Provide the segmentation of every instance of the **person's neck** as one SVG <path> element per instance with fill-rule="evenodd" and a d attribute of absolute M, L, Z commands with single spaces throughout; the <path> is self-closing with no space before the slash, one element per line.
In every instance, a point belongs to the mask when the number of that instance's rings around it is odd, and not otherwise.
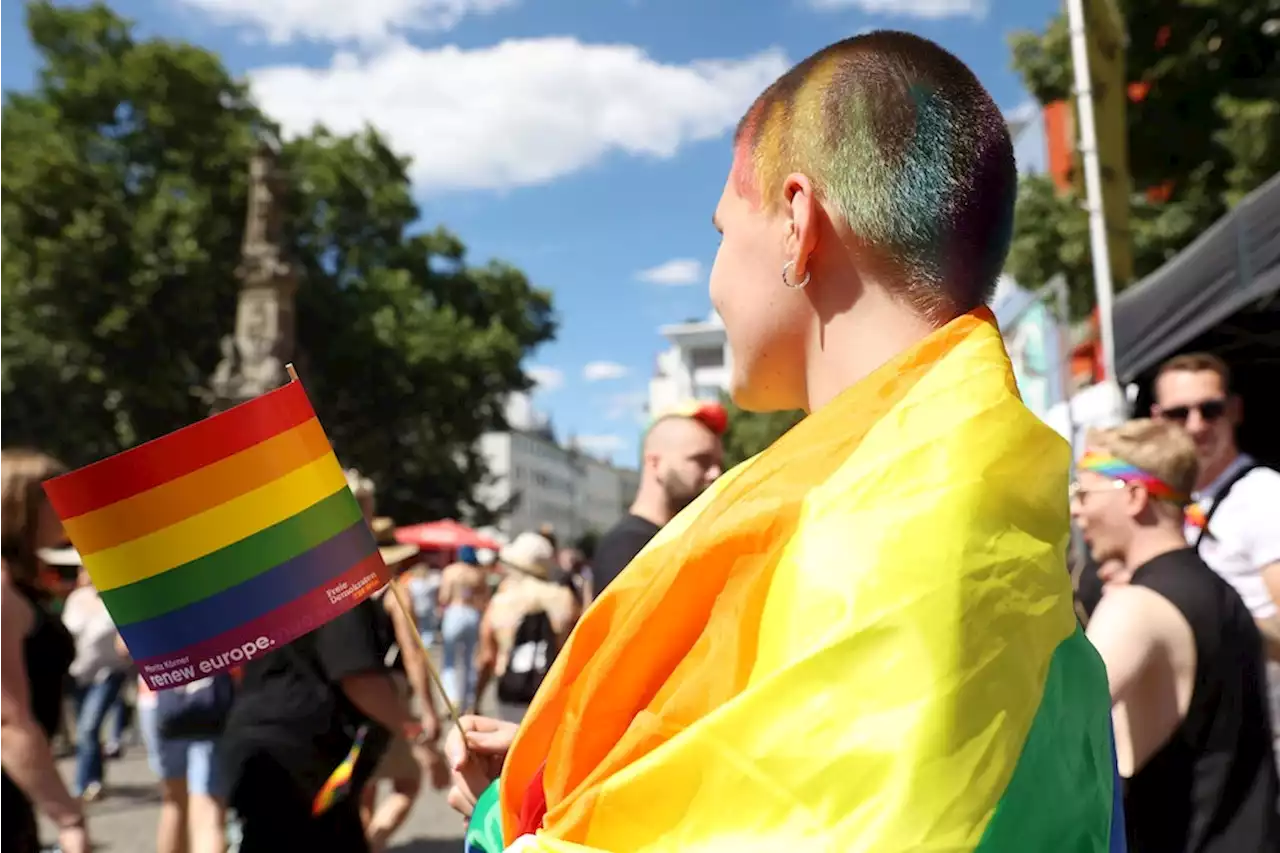
<path fill-rule="evenodd" d="M 659 489 L 648 488 L 647 484 L 642 484 L 633 503 L 630 508 L 630 514 L 646 520 L 661 528 L 667 524 L 673 517 L 665 494 Z"/>
<path fill-rule="evenodd" d="M 1125 567 L 1131 572 L 1139 568 L 1152 560 L 1171 552 L 1184 549 L 1188 547 L 1185 537 L 1180 527 L 1176 527 L 1170 523 L 1145 528 L 1136 532 L 1125 554 Z"/>
<path fill-rule="evenodd" d="M 891 297 L 881 287 L 868 285 L 854 305 L 844 311 L 833 314 L 820 325 L 810 340 L 807 356 L 806 385 L 809 413 L 816 410 L 934 332 L 936 327 L 900 301 Z"/>
<path fill-rule="evenodd" d="M 1236 460 L 1240 454 L 1239 450 L 1233 444 L 1228 452 L 1222 454 L 1220 458 L 1201 467 L 1197 478 L 1196 487 L 1197 491 L 1202 491 L 1218 479 Z"/>

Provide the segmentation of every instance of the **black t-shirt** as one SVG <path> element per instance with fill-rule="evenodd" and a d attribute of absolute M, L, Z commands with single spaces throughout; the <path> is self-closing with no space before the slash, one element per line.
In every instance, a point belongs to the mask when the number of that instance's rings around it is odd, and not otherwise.
<path fill-rule="evenodd" d="M 342 679 L 361 674 L 387 671 L 384 660 L 389 646 L 389 620 L 379 599 L 369 599 L 312 632 L 245 665 L 239 691 L 219 746 L 231 785 L 254 752 L 267 752 L 305 788 L 316 791 L 349 750 L 355 728 L 368 721 L 346 698 L 338 685 Z M 378 738 L 386 734 L 376 725 Z"/>
<path fill-rule="evenodd" d="M 594 592 L 597 597 L 606 588 L 657 533 L 660 527 L 648 520 L 633 514 L 627 514 L 600 539 L 592 559 Z"/>
<path fill-rule="evenodd" d="M 1124 795 L 1129 848 L 1132 853 L 1273 853 L 1280 850 L 1280 818 L 1277 814 L 1277 779 L 1270 728 L 1262 640 L 1252 616 L 1234 589 L 1187 547 L 1157 557 L 1135 570 L 1130 583 L 1151 589 L 1176 606 L 1192 629 L 1197 654 L 1193 691 L 1184 720 L 1170 738 L 1129 781 Z"/>

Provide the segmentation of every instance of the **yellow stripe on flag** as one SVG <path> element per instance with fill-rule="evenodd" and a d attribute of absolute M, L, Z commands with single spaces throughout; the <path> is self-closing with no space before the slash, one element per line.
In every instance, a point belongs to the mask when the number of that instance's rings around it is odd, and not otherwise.
<path fill-rule="evenodd" d="M 265 485 L 331 452 L 330 445 L 318 420 L 312 419 L 226 458 L 136 495 L 66 521 L 66 532 L 83 556 L 91 555 L 160 530 Z"/>
<path fill-rule="evenodd" d="M 108 590 L 148 578 L 221 549 L 298 513 L 346 485 L 345 476 L 335 456 L 329 453 L 276 480 L 228 502 L 138 539 L 84 557 L 85 564 L 98 590 Z"/>
<path fill-rule="evenodd" d="M 1019 401 L 1000 336 L 988 312 L 976 312 L 955 322 L 813 414 L 761 455 L 742 464 L 667 525 L 584 615 L 537 695 L 503 767 L 502 801 L 509 844 L 531 785 L 541 785 L 548 808 L 540 830 L 520 848 L 549 853 L 592 851 L 739 853 L 745 850 L 974 851 L 1009 787 L 1043 697 L 1055 651 L 1076 629 L 1066 562 L 1069 448 Z M 1106 734 L 1106 683 L 1091 669 L 1082 687 Z M 1033 805 L 1069 819 L 1084 806 L 1062 800 L 1059 785 Z M 1067 768 L 1092 745 L 1066 735 L 1058 745 Z M 1025 838 L 1027 850 L 1048 850 L 1059 837 Z M 1079 775 L 1080 785 L 1109 779 L 1110 767 Z"/>

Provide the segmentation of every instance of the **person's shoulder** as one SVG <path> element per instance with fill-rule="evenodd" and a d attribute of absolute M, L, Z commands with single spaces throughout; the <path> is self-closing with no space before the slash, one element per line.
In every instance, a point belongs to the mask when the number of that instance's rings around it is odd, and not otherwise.
<path fill-rule="evenodd" d="M 629 513 L 618 520 L 601 538 L 599 544 L 603 546 L 606 542 L 629 538 L 639 533 L 645 532 L 656 526 L 650 522 L 636 515 Z"/>
<path fill-rule="evenodd" d="M 30 629 L 30 624 L 34 614 L 33 605 L 22 592 L 18 589 L 17 585 L 11 578 L 6 564 L 3 572 L 0 576 L 0 611 L 7 628 L 11 627 L 24 637 Z"/>
<path fill-rule="evenodd" d="M 1280 472 L 1268 467 L 1259 465 L 1251 470 L 1241 478 L 1223 500 L 1235 502 L 1232 498 L 1241 498 L 1251 501 L 1270 501 L 1272 509 L 1276 502 L 1280 502 Z"/>
<path fill-rule="evenodd" d="M 1140 637 L 1150 640 L 1160 639 L 1179 629 L 1190 629 L 1185 618 L 1176 604 L 1158 590 L 1141 584 L 1131 583 L 1107 589 L 1091 617 L 1087 633 L 1095 642 L 1099 636 L 1105 635 L 1132 641 Z"/>
<path fill-rule="evenodd" d="M 650 540 L 657 534 L 659 527 L 651 522 L 634 515 L 626 515 L 607 532 L 600 539 L 593 555 L 593 564 L 609 563 L 621 559 L 624 566 Z"/>

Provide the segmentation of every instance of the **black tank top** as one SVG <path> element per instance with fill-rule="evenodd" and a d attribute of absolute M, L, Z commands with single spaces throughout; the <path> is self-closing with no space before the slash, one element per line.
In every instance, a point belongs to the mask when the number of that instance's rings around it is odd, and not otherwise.
<path fill-rule="evenodd" d="M 1192 549 L 1181 549 L 1157 557 L 1136 570 L 1130 582 L 1153 590 L 1177 607 L 1193 631 L 1196 654 L 1194 685 L 1186 716 L 1165 745 L 1127 783 L 1125 801 L 1130 853 L 1272 853 L 1280 850 L 1280 815 L 1277 811 L 1278 785 L 1271 738 L 1262 641 L 1254 620 L 1234 589 L 1204 564 Z"/>
<path fill-rule="evenodd" d="M 27 674 L 30 700 L 35 719 L 49 737 L 56 731 L 62 711 L 62 705 L 66 676 L 75 655 L 74 640 L 61 622 L 46 609 L 44 597 L 26 584 L 14 583 L 14 587 L 30 604 L 33 615 L 31 630 L 24 639 L 23 653 Z"/>

